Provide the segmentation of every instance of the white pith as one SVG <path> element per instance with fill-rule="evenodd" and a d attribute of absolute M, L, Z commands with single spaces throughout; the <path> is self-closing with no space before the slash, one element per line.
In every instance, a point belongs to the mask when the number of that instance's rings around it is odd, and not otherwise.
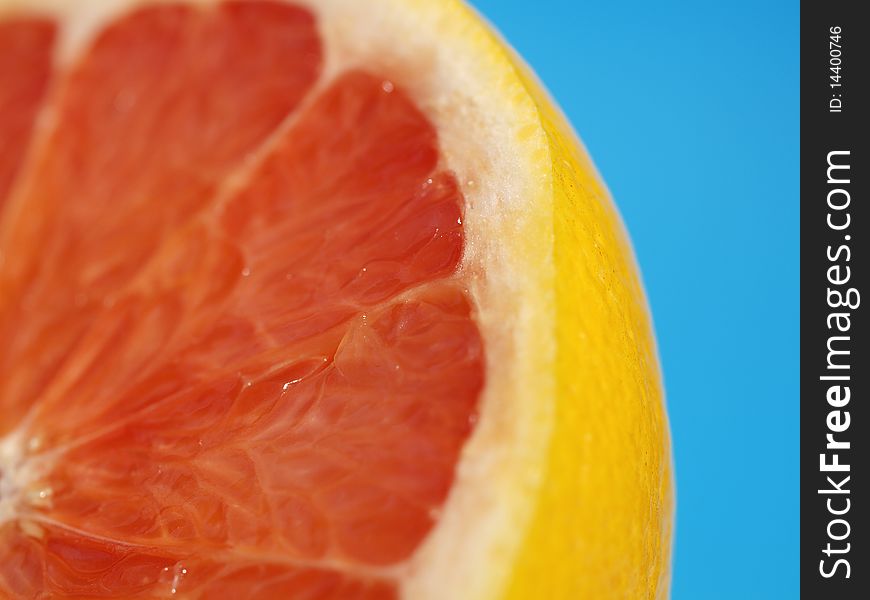
<path fill-rule="evenodd" d="M 531 513 L 552 420 L 551 407 L 540 399 L 553 397 L 554 320 L 551 195 L 549 147 L 533 101 L 528 96 L 517 73 L 495 58 L 501 53 L 486 27 L 473 19 L 456 19 L 458 13 L 469 10 L 456 0 L 292 0 L 316 13 L 325 55 L 324 83 L 345 69 L 359 66 L 405 88 L 438 130 L 443 160 L 456 174 L 467 202 L 465 213 L 466 250 L 460 272 L 477 307 L 477 319 L 485 341 L 488 380 L 481 401 L 480 418 L 458 464 L 455 482 L 435 528 L 410 560 L 392 569 L 405 597 L 422 600 L 495 598 L 501 592 Z M 144 2 L 140 0 L 0 0 L 0 19 L 5 11 L 45 12 L 57 16 L 63 25 L 57 59 L 59 65 L 71 62 L 106 21 Z M 16 518 L 10 496 L 34 477 L 27 470 L 23 435 L 0 438 L 0 522 Z M 212 0 L 187 0 L 208 5 Z M 521 245 L 503 241 L 525 239 Z M 41 115 L 43 127 L 51 115 Z"/>

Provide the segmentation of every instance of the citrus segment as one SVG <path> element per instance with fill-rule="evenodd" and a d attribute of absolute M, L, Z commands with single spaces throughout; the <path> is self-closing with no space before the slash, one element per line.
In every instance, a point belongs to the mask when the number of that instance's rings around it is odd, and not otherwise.
<path fill-rule="evenodd" d="M 11 532 L 0 549 L 4 573 L 3 593 L 15 598 L 43 598 L 47 593 L 70 598 L 122 598 L 141 599 L 191 597 L 191 578 L 198 582 L 193 595 L 207 598 L 295 598 L 313 600 L 390 600 L 396 597 L 394 586 L 389 582 L 371 575 L 348 577 L 333 569 L 281 564 L 279 557 L 251 555 L 247 557 L 214 555 L 207 558 L 193 558 L 182 562 L 156 549 L 142 548 L 75 534 L 49 524 L 29 525 L 27 532 Z"/>
<path fill-rule="evenodd" d="M 293 6 L 267 2 L 223 3 L 206 10 L 177 4 L 143 8 L 109 25 L 58 81 L 58 94 L 46 111 L 56 125 L 35 141 L 36 155 L 21 176 L 19 201 L 9 206 L 0 230 L 1 252 L 16 259 L 6 261 L 0 276 L 0 337 L 6 341 L 0 349 L 0 369 L 15 376 L 0 383 L 0 432 L 9 427 L 72 355 L 72 348 L 110 295 L 124 286 L 147 261 L 164 238 L 211 199 L 226 176 L 269 136 L 314 83 L 320 68 L 321 50 L 311 14 Z M 11 370 L 11 359 L 25 362 L 30 368 Z M 28 322 L 26 333 L 19 330 L 22 318 Z"/>
<path fill-rule="evenodd" d="M 54 24 L 50 20 L 35 18 L 17 18 L 4 21 L 0 19 L 0 210 L 2 208 L 25 154 L 36 114 L 47 87 L 51 70 L 51 56 L 55 34 Z"/>

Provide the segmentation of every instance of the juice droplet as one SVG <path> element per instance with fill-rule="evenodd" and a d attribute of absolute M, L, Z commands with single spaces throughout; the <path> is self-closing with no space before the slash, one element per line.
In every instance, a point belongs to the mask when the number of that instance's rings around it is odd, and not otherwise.
<path fill-rule="evenodd" d="M 27 448 L 28 452 L 32 453 L 36 452 L 40 450 L 42 446 L 42 437 L 38 435 L 33 435 L 28 441 Z"/>
<path fill-rule="evenodd" d="M 168 587 L 168 593 L 170 597 L 176 595 L 184 578 L 188 574 L 188 569 L 180 562 L 177 563 L 171 567 L 167 566 L 163 568 L 159 578 L 159 583 L 164 586 Z"/>
<path fill-rule="evenodd" d="M 28 490 L 26 496 L 28 504 L 35 507 L 46 508 L 51 508 L 53 504 L 52 500 L 53 494 L 53 489 L 49 486 L 40 487 Z"/>

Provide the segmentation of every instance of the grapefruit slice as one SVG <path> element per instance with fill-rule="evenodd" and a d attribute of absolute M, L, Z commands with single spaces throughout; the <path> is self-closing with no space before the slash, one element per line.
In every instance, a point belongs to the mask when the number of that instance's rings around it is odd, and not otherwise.
<path fill-rule="evenodd" d="M 525 67 L 467 7 L 451 0 L 382 0 L 374 4 L 335 0 L 4 2 L 0 3 L 0 448 L 0 596 L 14 598 L 610 598 L 667 596 L 671 512 L 670 456 L 654 344 L 631 253 L 605 189 L 576 139 Z"/>

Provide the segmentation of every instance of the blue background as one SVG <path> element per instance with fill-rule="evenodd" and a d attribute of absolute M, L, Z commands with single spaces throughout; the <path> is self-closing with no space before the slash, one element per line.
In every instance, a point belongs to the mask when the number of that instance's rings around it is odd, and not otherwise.
<path fill-rule="evenodd" d="M 631 234 L 652 308 L 664 374 L 676 463 L 677 514 L 672 593 L 673 600 L 798 598 L 799 290 L 799 4 L 794 1 L 552 0 L 537 1 L 472 0 L 539 74 L 580 134 L 610 188 Z"/>

